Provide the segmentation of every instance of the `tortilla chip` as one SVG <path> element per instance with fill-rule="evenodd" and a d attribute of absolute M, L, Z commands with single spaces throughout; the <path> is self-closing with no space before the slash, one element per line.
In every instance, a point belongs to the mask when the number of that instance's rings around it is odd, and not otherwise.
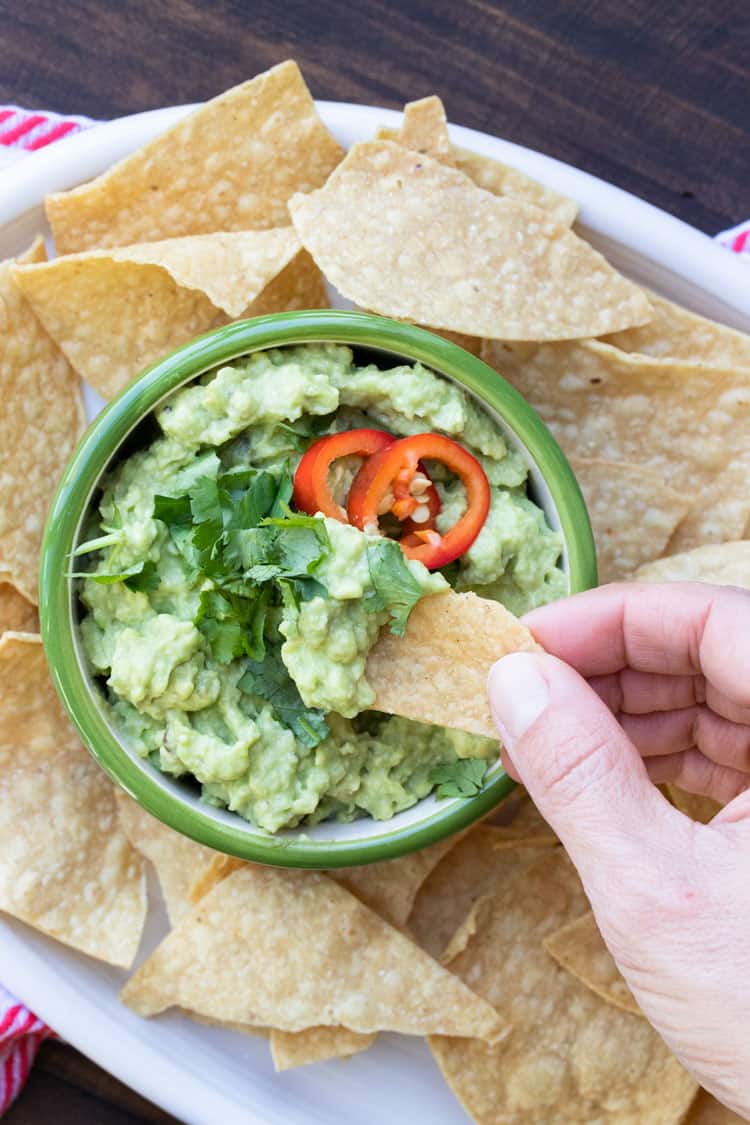
<path fill-rule="evenodd" d="M 588 913 L 548 935 L 544 940 L 544 948 L 560 965 L 608 1003 L 637 1015 L 642 1015 L 641 1011 L 604 942 L 592 912 Z"/>
<path fill-rule="evenodd" d="M 332 871 L 328 874 L 365 904 L 398 929 L 404 927 L 420 885 L 436 865 L 455 844 L 455 838 L 442 841 L 430 847 L 390 861 Z M 370 1047 L 376 1037 L 352 1032 L 345 1028 L 313 1027 L 299 1032 L 271 1031 L 271 1048 L 275 1066 L 278 1071 L 332 1058 L 349 1057 Z M 242 865 L 242 861 L 225 856 L 216 856 L 204 873 L 192 886 L 190 896 L 194 904 L 219 882 Z"/>
<path fill-rule="evenodd" d="M 542 946 L 543 939 L 580 914 L 588 904 L 575 871 L 562 849 L 556 849 L 528 867 L 516 866 L 496 889 L 490 909 L 482 913 L 477 933 L 451 963 L 451 970 L 499 1007 L 513 1024 L 511 1034 L 499 1048 L 467 1039 L 430 1037 L 430 1045 L 448 1083 L 478 1125 L 561 1125 L 595 1121 L 604 1125 L 678 1125 L 696 1093 L 696 1084 L 645 1020 L 607 1004 L 554 962 Z"/>
<path fill-rule="evenodd" d="M 750 372 L 632 355 L 597 341 L 518 347 L 485 340 L 481 356 L 511 381 L 543 418 L 569 457 L 628 462 L 658 473 L 669 487 L 693 496 L 750 447 Z"/>
<path fill-rule="evenodd" d="M 216 886 L 162 943 L 127 983 L 121 998 L 141 1015 L 153 1015 L 175 1005 L 215 1018 L 294 1031 L 316 1026 L 340 1026 L 364 1033 L 388 1030 L 424 1035 L 429 1029 L 451 1027 L 452 1033 L 496 1041 L 508 1030 L 493 1010 L 410 941 L 322 873 L 245 865 Z"/>
<path fill-rule="evenodd" d="M 649 471 L 638 465 L 598 460 L 586 460 L 574 458 L 571 463 L 584 497 L 592 524 L 597 551 L 599 582 L 603 584 L 627 577 L 641 564 L 662 554 L 681 520 L 685 517 L 690 507 L 690 499 L 685 495 L 667 487 L 658 473 Z"/>
<path fill-rule="evenodd" d="M 128 967 L 135 957 L 145 920 L 146 894 L 142 860 L 119 828 L 113 789 L 108 779 L 80 743 L 53 689 L 39 636 L 7 631 L 0 640 L 0 909 L 72 947 L 111 964 Z"/>
<path fill-rule="evenodd" d="M 508 842 L 497 827 L 480 824 L 458 842 L 421 886 L 408 921 L 410 931 L 421 947 L 436 958 L 440 958 L 456 932 L 479 900 L 488 894 L 494 894 L 516 867 L 538 859 L 542 853 L 543 843 L 507 848 Z M 505 850 L 500 853 L 496 849 L 497 842 L 502 842 Z"/>
<path fill-rule="evenodd" d="M 150 364 L 201 333 L 220 326 L 241 315 L 252 316 L 298 304 L 301 298 L 309 308 L 309 298 L 317 301 L 322 291 L 322 278 L 305 253 L 304 257 L 292 227 L 273 230 L 203 235 L 60 258 L 46 264 L 18 268 L 13 276 L 39 317 L 79 374 L 105 397 L 111 397 Z"/>
<path fill-rule="evenodd" d="M 447 726 L 495 738 L 497 733 L 489 711 L 486 688 L 487 675 L 492 663 L 512 651 L 541 651 L 530 632 L 499 603 L 479 598 L 473 593 L 444 593 L 420 600 L 411 613 L 405 637 L 400 638 L 384 630 L 369 656 L 365 675 L 376 693 L 374 709 L 424 722 Z M 404 689 L 404 684 L 420 683 L 419 692 Z"/>
<path fill-rule="evenodd" d="M 275 1070 L 279 1072 L 301 1066 L 332 1059 L 350 1057 L 367 1049 L 374 1043 L 376 1038 L 375 1034 L 363 1035 L 341 1027 L 314 1027 L 301 1032 L 288 1032 L 272 1029 L 270 1037 L 271 1053 Z"/>
<path fill-rule="evenodd" d="M 0 263 L 0 394 L 3 400 L 0 415 L 0 448 L 3 452 L 3 466 L 0 472 L 0 581 L 11 581 L 22 595 L 35 605 L 38 599 L 37 578 L 40 545 L 47 511 L 59 479 L 83 429 L 85 420 L 78 379 L 12 279 L 13 260 Z M 43 249 L 38 240 L 27 254 L 37 259 Z"/>
<path fill-rule="evenodd" d="M 428 156 L 449 166 L 454 166 L 453 149 L 449 136 L 445 111 L 440 97 L 433 95 L 405 104 L 402 125 L 394 140 L 405 147 Z"/>
<path fill-rule="evenodd" d="M 578 206 L 574 201 L 529 177 L 517 169 L 474 151 L 450 144 L 444 110 L 440 99 L 434 96 L 418 102 L 410 103 L 404 107 L 404 120 L 400 131 L 382 127 L 376 133 L 376 139 L 388 140 L 418 151 L 422 151 L 445 164 L 456 167 L 471 179 L 477 186 L 497 196 L 503 196 L 540 207 L 554 220 L 564 226 L 571 226 L 577 216 Z"/>
<path fill-rule="evenodd" d="M 698 1094 L 684 1120 L 684 1125 L 745 1125 L 746 1119 L 739 1116 L 716 1100 L 713 1096 L 706 1091 L 701 1089 Z"/>
<path fill-rule="evenodd" d="M 694 549 L 700 546 L 744 538 L 746 526 L 750 513 L 750 455 L 735 460 L 719 473 L 694 498 L 690 510 L 674 532 L 664 553 L 673 554 Z"/>
<path fill-rule="evenodd" d="M 175 926 L 192 908 L 189 891 L 197 872 L 207 868 L 217 853 L 212 849 L 198 844 L 167 826 L 152 816 L 122 791 L 118 789 L 116 797 L 120 825 L 132 845 L 154 865 L 171 925 Z"/>
<path fill-rule="evenodd" d="M 534 206 L 480 190 L 464 174 L 388 141 L 356 144 L 322 189 L 290 199 L 290 214 L 303 242 L 327 277 L 345 297 L 376 312 L 430 326 L 486 337 L 510 339 L 558 339 L 600 334 L 602 324 L 623 327 L 648 320 L 651 308 L 641 290 L 616 272 L 593 248 Z"/>
<path fill-rule="evenodd" d="M 750 588 L 750 541 L 737 541 L 720 544 L 703 546 L 691 551 L 655 560 L 640 567 L 633 577 L 637 580 L 658 582 L 675 581 L 698 581 L 738 586 Z"/>
<path fill-rule="evenodd" d="M 520 840 L 532 839 L 544 842 L 551 838 L 555 843 L 559 842 L 551 827 L 541 814 L 522 785 L 517 785 L 513 791 L 496 807 L 486 821 L 503 830 L 502 834 L 498 834 L 498 839 L 511 839 Z"/>
<path fill-rule="evenodd" d="M 606 341 L 628 352 L 637 352 L 665 359 L 681 359 L 691 362 L 723 367 L 743 367 L 750 370 L 750 336 L 700 316 L 649 291 L 648 295 L 654 314 L 653 319 L 647 324 L 612 334 L 606 337 Z"/>
<path fill-rule="evenodd" d="M 330 871 L 329 875 L 367 906 L 396 928 L 402 928 L 406 925 L 420 887 L 433 870 L 456 845 L 458 837 L 452 837 L 425 848 L 392 860 Z"/>
<path fill-rule="evenodd" d="M 38 234 L 27 250 L 23 252 L 15 259 L 17 263 L 25 265 L 47 261 L 47 256 L 44 237 Z"/>
<path fill-rule="evenodd" d="M 238 858 L 216 852 L 204 870 L 199 873 L 191 883 L 188 892 L 189 902 L 194 906 L 219 883 L 234 871 L 246 865 L 244 861 Z"/>
<path fill-rule="evenodd" d="M 92 181 L 73 190 L 47 196 L 46 210 L 59 254 L 218 231 L 245 231 L 278 227 L 289 223 L 286 202 L 295 191 L 309 191 L 321 185 L 342 157 L 342 150 L 320 121 L 309 91 L 295 62 L 286 61 L 215 98 Z"/>
<path fill-rule="evenodd" d="M 675 808 L 694 821 L 704 824 L 709 823 L 718 813 L 722 807 L 720 803 L 707 796 L 687 792 L 668 782 L 665 787 L 668 798 Z"/>
<path fill-rule="evenodd" d="M 7 630 L 19 632 L 38 633 L 39 629 L 38 611 L 11 583 L 0 582 L 0 634 Z"/>

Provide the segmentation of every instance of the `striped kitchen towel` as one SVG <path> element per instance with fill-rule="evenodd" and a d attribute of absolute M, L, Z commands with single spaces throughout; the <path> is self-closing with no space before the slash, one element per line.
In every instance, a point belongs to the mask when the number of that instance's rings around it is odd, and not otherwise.
<path fill-rule="evenodd" d="M 0 985 L 0 1117 L 5 1113 L 24 1085 L 41 1042 L 55 1034 L 49 1027 Z"/>
<path fill-rule="evenodd" d="M 36 151 L 55 141 L 78 132 L 95 123 L 90 118 L 81 116 L 64 116 L 50 112 L 31 111 L 10 105 L 4 106 L 0 105 L 0 166 L 7 164 L 19 156 Z"/>

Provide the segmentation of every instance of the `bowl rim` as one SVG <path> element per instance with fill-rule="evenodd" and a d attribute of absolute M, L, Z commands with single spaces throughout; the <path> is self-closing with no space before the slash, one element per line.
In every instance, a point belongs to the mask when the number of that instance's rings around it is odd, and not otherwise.
<path fill-rule="evenodd" d="M 108 724 L 84 671 L 72 619 L 73 585 L 69 575 L 70 554 L 77 541 L 82 519 L 104 471 L 130 432 L 165 396 L 220 364 L 232 362 L 255 351 L 294 344 L 328 342 L 387 351 L 403 357 L 406 362 L 420 362 L 467 388 L 499 415 L 527 449 L 545 480 L 558 515 L 567 551 L 570 594 L 597 585 L 596 554 L 587 509 L 573 471 L 554 438 L 534 410 L 506 380 L 484 362 L 452 342 L 416 326 L 357 311 L 327 309 L 273 314 L 230 324 L 195 339 L 150 366 L 113 399 L 86 431 L 60 482 L 46 524 L 41 552 L 39 605 L 42 638 L 55 688 L 88 750 L 109 776 L 146 810 L 173 829 L 217 851 L 259 863 L 302 868 L 332 868 L 387 860 L 440 841 L 486 815 L 515 785 L 501 770 L 474 799 L 450 799 L 421 821 L 371 838 L 322 841 L 269 835 L 235 814 L 232 824 L 221 822 L 191 806 L 174 789 L 149 774 L 125 749 Z"/>

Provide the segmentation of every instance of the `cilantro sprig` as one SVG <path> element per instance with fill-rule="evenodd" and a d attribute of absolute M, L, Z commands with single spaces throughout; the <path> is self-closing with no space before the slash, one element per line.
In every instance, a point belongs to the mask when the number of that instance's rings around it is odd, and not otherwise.
<path fill-rule="evenodd" d="M 486 760 L 471 758 L 457 760 L 456 762 L 436 767 L 432 772 L 429 779 L 435 786 L 435 796 L 439 799 L 460 797 L 465 798 L 476 796 L 481 790 L 488 766 Z"/>

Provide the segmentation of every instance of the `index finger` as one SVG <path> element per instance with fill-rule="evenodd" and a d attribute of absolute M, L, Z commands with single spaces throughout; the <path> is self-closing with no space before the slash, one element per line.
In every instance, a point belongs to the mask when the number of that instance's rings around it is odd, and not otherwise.
<path fill-rule="evenodd" d="M 746 671 L 750 665 L 750 592 L 738 588 L 700 583 L 628 583 L 601 587 L 532 611 L 523 620 L 543 647 L 577 669 L 585 677 L 611 674 L 629 668 L 644 672 L 677 675 L 701 674 L 723 694 L 741 706 L 750 706 L 750 685 Z"/>

